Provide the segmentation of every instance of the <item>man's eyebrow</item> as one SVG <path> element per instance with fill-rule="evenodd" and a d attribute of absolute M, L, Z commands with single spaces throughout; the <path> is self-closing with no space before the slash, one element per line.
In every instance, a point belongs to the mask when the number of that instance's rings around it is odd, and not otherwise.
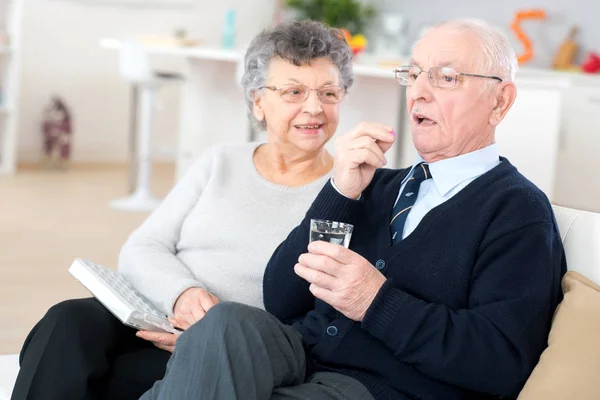
<path fill-rule="evenodd" d="M 443 67 L 456 66 L 458 64 L 457 60 L 450 60 L 452 61 L 447 61 L 439 63 L 437 66 L 439 67 Z"/>
<path fill-rule="evenodd" d="M 446 61 L 436 64 L 435 67 L 445 67 L 456 66 L 460 64 L 457 60 L 448 60 L 450 61 Z M 421 67 L 421 66 L 417 60 L 411 58 L 409 61 L 409 65 L 413 65 Z"/>

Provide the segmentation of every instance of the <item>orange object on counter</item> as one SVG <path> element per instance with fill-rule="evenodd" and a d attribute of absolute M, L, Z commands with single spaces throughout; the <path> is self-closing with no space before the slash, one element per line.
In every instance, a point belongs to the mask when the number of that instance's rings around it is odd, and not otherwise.
<path fill-rule="evenodd" d="M 514 19 L 511 25 L 512 30 L 523 45 L 525 52 L 517 56 L 518 64 L 526 63 L 532 59 L 534 54 L 531 40 L 521 28 L 520 23 L 524 20 L 534 19 L 537 20 L 542 20 L 546 19 L 546 14 L 544 10 L 538 9 L 533 9 L 529 10 L 525 10 L 517 11 Z"/>
<path fill-rule="evenodd" d="M 365 36 L 361 34 L 353 35 L 347 30 L 342 28 L 341 31 L 343 34 L 345 39 L 348 44 L 354 55 L 357 55 L 365 49 L 368 42 Z"/>
<path fill-rule="evenodd" d="M 575 41 L 575 37 L 577 33 L 578 29 L 575 25 L 571 29 L 567 37 L 560 47 L 554 58 L 552 66 L 555 69 L 567 69 L 571 67 L 574 63 L 575 56 L 578 50 L 578 46 Z"/>

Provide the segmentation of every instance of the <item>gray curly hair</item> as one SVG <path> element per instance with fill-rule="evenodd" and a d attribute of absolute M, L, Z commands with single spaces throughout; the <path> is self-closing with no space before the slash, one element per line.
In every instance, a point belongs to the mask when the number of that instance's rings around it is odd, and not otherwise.
<path fill-rule="evenodd" d="M 271 60 L 276 56 L 297 66 L 309 64 L 313 60 L 319 58 L 327 58 L 338 68 L 340 75 L 340 85 L 346 90 L 352 86 L 354 80 L 352 68 L 352 52 L 347 44 L 341 31 L 327 26 L 320 22 L 305 20 L 307 21 L 295 21 L 283 23 L 259 33 L 250 44 L 245 56 L 244 63 L 245 68 L 241 83 L 245 91 L 245 97 L 248 108 L 249 117 L 255 127 L 261 130 L 266 129 L 266 121 L 258 121 L 252 111 L 255 92 L 265 85 Z"/>

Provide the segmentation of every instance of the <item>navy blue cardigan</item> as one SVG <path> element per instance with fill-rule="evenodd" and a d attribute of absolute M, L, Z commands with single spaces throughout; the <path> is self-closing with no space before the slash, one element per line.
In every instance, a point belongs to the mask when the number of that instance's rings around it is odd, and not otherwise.
<path fill-rule="evenodd" d="M 499 165 L 475 180 L 452 198 L 429 212 L 411 235 L 392 247 L 389 226 L 390 216 L 402 180 L 409 170 L 379 170 L 359 201 L 349 200 L 341 195 L 328 183 L 315 200 L 301 223 L 276 250 L 269 263 L 264 276 L 264 300 L 266 309 L 286 324 L 291 324 L 302 333 L 309 360 L 309 371 L 338 371 L 354 377 L 363 383 L 377 399 L 405 399 L 442 400 L 516 397 L 545 347 L 554 310 L 561 299 L 560 281 L 566 270 L 565 257 L 558 229 L 549 201 L 541 191 L 521 175 L 509 161 L 503 158 Z M 330 219 L 355 224 L 350 248 L 381 268 L 387 279 L 361 323 L 350 320 L 310 293 L 308 283 L 295 275 L 293 268 L 300 254 L 307 251 L 310 218 Z"/>

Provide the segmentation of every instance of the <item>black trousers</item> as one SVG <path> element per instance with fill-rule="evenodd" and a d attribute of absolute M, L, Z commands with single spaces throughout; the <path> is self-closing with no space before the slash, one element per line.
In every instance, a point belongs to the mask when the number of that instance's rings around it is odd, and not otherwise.
<path fill-rule="evenodd" d="M 124 325 L 94 298 L 64 301 L 52 307 L 33 329 L 27 337 L 20 355 L 20 369 L 11 400 L 116 400 L 137 399 L 157 381 L 163 377 L 170 353 L 156 348 L 153 344 L 135 336 L 135 330 Z"/>

